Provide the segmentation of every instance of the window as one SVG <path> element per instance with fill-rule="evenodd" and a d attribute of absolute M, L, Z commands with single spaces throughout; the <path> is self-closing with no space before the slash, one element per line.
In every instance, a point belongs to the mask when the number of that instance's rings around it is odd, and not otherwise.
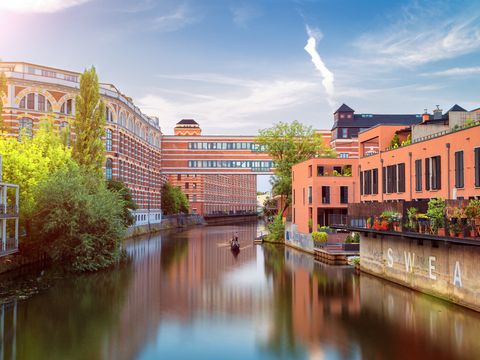
<path fill-rule="evenodd" d="M 372 194 L 372 171 L 370 170 L 368 170 L 363 172 L 363 194 L 368 195 Z"/>
<path fill-rule="evenodd" d="M 415 190 L 418 191 L 422 191 L 422 160 L 420 159 L 416 160 L 415 161 Z"/>
<path fill-rule="evenodd" d="M 198 195 L 194 194 L 192 196 L 192 202 L 197 202 L 197 196 Z"/>
<path fill-rule="evenodd" d="M 52 110 L 51 102 L 43 95 L 39 94 L 31 93 L 25 96 L 21 99 L 19 104 L 19 108 L 31 110 L 35 110 L 43 112 L 51 112 Z"/>
<path fill-rule="evenodd" d="M 23 118 L 19 120 L 19 139 L 24 135 L 29 136 L 27 137 L 32 138 L 33 134 L 33 123 L 32 119 L 27 118 Z"/>
<path fill-rule="evenodd" d="M 430 190 L 430 181 L 431 183 L 430 174 L 430 158 L 426 158 L 425 161 L 425 188 L 426 190 Z"/>
<path fill-rule="evenodd" d="M 345 204 L 349 203 L 348 202 L 348 187 L 346 186 L 341 186 L 340 189 L 340 203 Z"/>
<path fill-rule="evenodd" d="M 330 187 L 328 186 L 322 186 L 322 203 L 325 204 L 329 204 L 330 202 Z"/>
<path fill-rule="evenodd" d="M 185 184 L 185 189 L 189 189 L 189 184 L 187 181 Z"/>
<path fill-rule="evenodd" d="M 323 176 L 324 174 L 324 167 L 322 166 L 317 166 L 317 176 Z"/>
<path fill-rule="evenodd" d="M 308 204 L 312 204 L 312 186 L 309 186 L 308 189 Z"/>
<path fill-rule="evenodd" d="M 192 183 L 192 188 L 195 189 L 197 188 L 197 184 L 196 183 Z"/>
<path fill-rule="evenodd" d="M 295 194 L 295 190 L 293 190 L 293 205 L 295 205 L 295 198 L 296 198 Z"/>
<path fill-rule="evenodd" d="M 475 177 L 475 187 L 480 187 L 480 148 L 475 148 L 474 151 L 474 159 Z"/>
<path fill-rule="evenodd" d="M 372 172 L 372 194 L 378 194 L 378 169 L 373 169 Z M 347 189 L 348 191 L 348 188 Z"/>
<path fill-rule="evenodd" d="M 73 101 L 72 99 L 68 99 L 63 103 L 61 107 L 60 112 L 66 114 L 72 114 L 73 112 Z"/>
<path fill-rule="evenodd" d="M 360 172 L 360 194 L 363 195 L 364 195 L 364 172 L 362 172 L 364 171 Z"/>
<path fill-rule="evenodd" d="M 333 166 L 333 171 L 339 174 L 343 173 L 342 172 L 342 168 L 337 166 L 335 166 L 334 168 Z"/>
<path fill-rule="evenodd" d="M 441 160 L 440 156 L 436 156 L 431 158 L 431 162 L 432 172 L 431 170 L 432 176 L 432 181 L 431 186 L 432 190 L 437 190 L 441 189 Z"/>
<path fill-rule="evenodd" d="M 395 165 L 389 165 L 391 166 L 387 166 L 387 193 L 393 193 L 397 192 L 397 166 Z"/>
<path fill-rule="evenodd" d="M 107 122 L 113 122 L 113 114 L 111 110 L 108 106 L 105 106 L 105 117 Z"/>
<path fill-rule="evenodd" d="M 125 127 L 126 124 L 125 115 L 122 111 L 120 114 L 119 121 L 120 126 Z"/>
<path fill-rule="evenodd" d="M 178 174 L 177 177 L 177 181 L 180 181 L 181 179 L 181 174 Z"/>
<path fill-rule="evenodd" d="M 399 164 L 398 165 L 398 192 L 400 193 L 405 192 L 405 164 L 403 163 Z"/>
<path fill-rule="evenodd" d="M 348 129 L 346 128 L 340 128 L 340 138 L 347 138 L 348 136 Z"/>
<path fill-rule="evenodd" d="M 35 94 L 33 93 L 29 93 L 31 94 L 28 94 L 26 98 L 27 98 L 26 103 L 27 104 L 26 108 L 32 110 L 36 109 L 35 108 Z"/>
<path fill-rule="evenodd" d="M 112 161 L 109 157 L 106 162 L 106 178 L 107 180 L 111 180 L 112 178 Z"/>
<path fill-rule="evenodd" d="M 464 155 L 463 151 L 459 151 L 455 152 L 455 187 L 458 188 L 463 188 L 464 186 Z"/>
<path fill-rule="evenodd" d="M 38 111 L 47 112 L 51 112 L 52 110 L 51 104 L 49 100 L 45 98 L 46 97 L 38 93 L 37 102 L 37 107 Z"/>
<path fill-rule="evenodd" d="M 349 153 L 340 153 L 339 156 L 341 158 L 349 158 Z"/>
<path fill-rule="evenodd" d="M 111 129 L 107 129 L 106 132 L 106 143 L 105 145 L 106 151 L 112 151 L 112 131 Z"/>
<path fill-rule="evenodd" d="M 312 165 L 309 165 L 308 168 L 308 177 L 312 177 Z"/>
<path fill-rule="evenodd" d="M 386 167 L 382 167 L 382 193 L 384 194 L 387 192 L 387 188 L 386 183 L 387 185 L 386 174 Z"/>

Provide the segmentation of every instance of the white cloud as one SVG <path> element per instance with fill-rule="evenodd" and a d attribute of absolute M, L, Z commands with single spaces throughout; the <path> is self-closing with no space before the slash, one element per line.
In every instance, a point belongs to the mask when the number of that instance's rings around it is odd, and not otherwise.
<path fill-rule="evenodd" d="M 327 101 L 332 108 L 335 104 L 334 95 L 335 95 L 334 84 L 334 74 L 329 70 L 324 62 L 320 56 L 316 48 L 317 42 L 323 38 L 323 34 L 317 29 L 310 28 L 307 24 L 306 29 L 309 37 L 307 43 L 304 49 L 311 57 L 313 63 L 315 67 L 320 73 L 323 79 L 322 84 L 324 88 L 327 95 Z"/>
<path fill-rule="evenodd" d="M 183 91 L 169 90 L 158 90 L 158 92 L 151 92 L 138 100 L 140 107 L 147 113 L 159 116 L 163 128 L 172 128 L 181 118 L 195 118 L 205 128 L 214 129 L 221 132 L 221 129 L 235 129 L 258 128 L 260 124 L 265 126 L 263 115 L 284 110 L 310 102 L 316 97 L 320 87 L 313 82 L 287 79 L 261 80 L 248 80 L 213 74 L 195 74 L 184 76 L 161 76 L 166 78 L 199 82 L 210 82 L 214 84 L 229 84 L 230 91 L 210 90 L 211 94 L 204 94 L 210 87 L 203 85 L 201 94 L 193 92 L 189 93 Z"/>
<path fill-rule="evenodd" d="M 158 16 L 152 19 L 150 23 L 149 29 L 155 31 L 166 32 L 175 31 L 193 23 L 197 22 L 199 18 L 193 14 L 193 10 L 185 5 L 180 5 L 173 11 L 169 13 Z"/>
<path fill-rule="evenodd" d="M 52 13 L 83 4 L 92 0 L 0 0 L 0 9 L 10 10 L 10 11 L 26 13 Z"/>
<path fill-rule="evenodd" d="M 456 67 L 440 71 L 428 73 L 422 74 L 428 77 L 429 75 L 442 77 L 455 76 L 477 75 L 480 74 L 480 67 L 476 66 L 478 67 Z"/>
<path fill-rule="evenodd" d="M 455 17 L 449 16 L 445 17 L 425 18 L 421 16 L 414 17 L 410 15 L 399 22 L 378 32 L 365 34 L 353 43 L 364 55 L 360 57 L 361 61 L 375 64 L 413 67 L 441 60 L 454 58 L 480 50 L 480 16 L 476 14 L 468 15 L 462 14 Z"/>

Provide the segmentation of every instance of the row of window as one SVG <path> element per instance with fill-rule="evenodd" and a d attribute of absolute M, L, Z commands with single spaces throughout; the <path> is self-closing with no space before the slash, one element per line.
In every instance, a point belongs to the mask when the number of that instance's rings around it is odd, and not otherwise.
<path fill-rule="evenodd" d="M 27 69 L 28 74 L 39 75 L 46 77 L 57 78 L 67 80 L 67 81 L 78 82 L 78 76 L 74 75 L 65 74 L 59 73 L 57 73 L 54 71 L 42 69 L 38 69 L 34 67 L 30 66 Z"/>
<path fill-rule="evenodd" d="M 325 176 L 329 175 L 334 176 L 341 176 L 339 175 L 347 176 L 351 176 L 351 165 L 339 166 L 333 166 L 332 171 L 333 172 L 329 174 L 329 173 L 325 171 L 325 167 L 320 165 L 317 165 L 316 177 L 317 176 Z M 308 168 L 308 177 L 312 177 L 312 166 L 311 164 Z"/>
<path fill-rule="evenodd" d="M 424 174 L 425 176 L 425 190 L 437 190 L 441 189 L 441 156 L 434 156 L 423 160 L 419 159 L 415 160 L 415 191 L 423 191 L 423 171 L 422 167 L 424 162 L 425 170 Z M 462 160 L 462 178 L 461 180 L 463 188 L 463 152 L 461 152 Z M 458 176 L 457 172 L 461 169 L 457 167 L 461 164 L 457 164 L 456 175 L 456 181 Z M 456 163 L 459 157 L 456 154 Z M 457 181 L 455 185 L 460 185 Z"/>
<path fill-rule="evenodd" d="M 384 194 L 397 193 L 401 193 L 405 192 L 405 166 L 404 162 L 399 164 L 391 165 L 382 168 L 382 191 Z M 360 172 L 360 195 L 374 195 L 378 194 L 378 169 L 373 169 Z"/>
<path fill-rule="evenodd" d="M 195 150 L 249 150 L 263 152 L 267 151 L 265 145 L 257 144 L 249 142 L 188 142 L 188 149 Z"/>
<path fill-rule="evenodd" d="M 322 204 L 331 204 L 331 186 L 321 186 L 321 200 Z M 348 204 L 348 186 L 340 186 L 340 195 L 339 200 L 341 204 Z M 307 189 L 307 194 L 305 194 L 305 187 L 303 190 L 303 205 L 305 205 L 305 195 L 307 195 L 307 201 L 310 206 L 313 202 L 313 189 L 311 185 Z M 296 192 L 297 191 L 293 190 L 293 203 L 295 206 L 296 200 Z"/>
<path fill-rule="evenodd" d="M 244 160 L 240 161 L 232 160 L 188 160 L 188 167 L 193 168 L 238 168 L 261 169 L 267 171 L 271 169 L 273 165 L 273 161 L 262 161 Z"/>

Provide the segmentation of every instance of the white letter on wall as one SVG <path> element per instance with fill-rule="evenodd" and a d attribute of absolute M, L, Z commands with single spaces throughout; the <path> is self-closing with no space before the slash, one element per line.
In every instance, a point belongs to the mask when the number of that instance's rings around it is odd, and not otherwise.
<path fill-rule="evenodd" d="M 393 250 L 390 248 L 388 248 L 387 253 L 387 266 L 391 268 L 393 268 Z"/>
<path fill-rule="evenodd" d="M 453 282 L 455 287 L 462 287 L 462 283 L 460 266 L 458 261 L 456 261 L 454 271 L 454 280 Z"/>
<path fill-rule="evenodd" d="M 436 275 L 434 275 L 432 271 L 435 270 L 435 266 L 431 263 L 437 260 L 435 256 L 429 256 L 429 278 L 433 280 L 436 280 Z"/>
<path fill-rule="evenodd" d="M 406 272 L 413 272 L 414 262 L 415 258 L 415 254 L 414 252 L 412 257 L 412 255 L 409 251 L 408 256 L 407 258 L 407 252 L 404 252 L 405 262 Z"/>

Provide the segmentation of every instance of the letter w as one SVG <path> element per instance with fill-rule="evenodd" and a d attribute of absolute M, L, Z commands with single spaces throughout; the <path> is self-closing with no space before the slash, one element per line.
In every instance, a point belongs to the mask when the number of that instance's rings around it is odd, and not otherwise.
<path fill-rule="evenodd" d="M 414 263 L 415 257 L 415 253 L 413 253 L 413 255 L 409 252 L 407 257 L 407 252 L 405 252 L 404 251 L 406 272 L 413 272 Z"/>

